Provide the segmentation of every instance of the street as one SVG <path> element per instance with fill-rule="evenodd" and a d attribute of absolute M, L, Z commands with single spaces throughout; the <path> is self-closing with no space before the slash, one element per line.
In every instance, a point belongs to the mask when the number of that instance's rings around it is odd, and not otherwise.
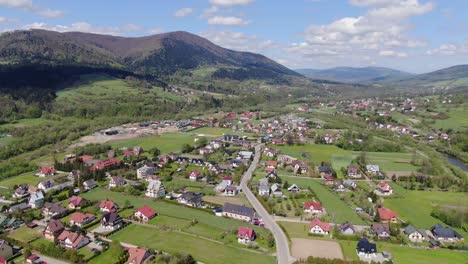
<path fill-rule="evenodd" d="M 294 258 L 290 255 L 288 241 L 286 236 L 283 231 L 273 219 L 271 215 L 268 213 L 257 199 L 256 197 L 248 187 L 248 182 L 249 182 L 256 167 L 260 159 L 261 151 L 261 145 L 256 145 L 255 150 L 255 156 L 253 161 L 248 169 L 244 174 L 242 178 L 240 186 L 251 204 L 261 218 L 262 218 L 266 228 L 270 229 L 275 239 L 276 246 L 277 250 L 277 260 L 279 264 L 288 264 L 293 262 Z"/>

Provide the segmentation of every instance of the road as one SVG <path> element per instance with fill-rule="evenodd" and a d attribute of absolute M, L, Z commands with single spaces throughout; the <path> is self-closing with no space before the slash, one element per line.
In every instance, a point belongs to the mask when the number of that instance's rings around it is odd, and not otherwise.
<path fill-rule="evenodd" d="M 255 150 L 255 156 L 250 166 L 243 176 L 240 185 L 244 193 L 253 207 L 262 219 L 264 223 L 266 228 L 270 229 L 275 239 L 276 246 L 277 250 L 277 260 L 279 264 L 288 264 L 293 262 L 294 258 L 290 255 L 288 241 L 286 236 L 283 231 L 268 212 L 264 208 L 249 188 L 248 184 L 257 165 L 260 159 L 261 151 L 261 145 L 256 145 Z"/>

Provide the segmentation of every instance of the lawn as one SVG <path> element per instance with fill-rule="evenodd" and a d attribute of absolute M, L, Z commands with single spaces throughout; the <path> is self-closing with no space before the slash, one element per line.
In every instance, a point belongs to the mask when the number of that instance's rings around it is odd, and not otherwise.
<path fill-rule="evenodd" d="M 171 254 L 180 253 L 185 253 L 193 255 L 195 259 L 207 264 L 212 263 L 259 263 L 275 263 L 274 258 L 266 255 L 246 251 L 239 248 L 207 240 L 202 240 L 197 237 L 173 231 L 166 232 L 154 228 L 136 225 L 132 225 L 116 233 L 109 238 L 119 240 L 119 241 L 160 250 Z"/>
<path fill-rule="evenodd" d="M 311 187 L 318 197 L 322 204 L 325 208 L 330 216 L 338 223 L 344 223 L 345 221 L 349 221 L 354 224 L 365 224 L 365 222 L 357 215 L 353 209 L 340 199 L 337 195 L 333 193 L 320 183 L 320 180 L 308 178 L 302 178 L 282 176 L 283 180 L 287 180 L 291 184 L 295 183 L 300 187 L 304 189 Z"/>
<path fill-rule="evenodd" d="M 438 120 L 433 124 L 431 125 L 433 128 L 440 129 L 448 129 L 450 128 L 455 130 L 459 130 L 468 128 L 468 111 L 460 108 L 456 109 L 452 109 L 447 113 L 449 117 L 448 119 Z"/>
<path fill-rule="evenodd" d="M 351 155 L 333 155 L 331 161 L 332 166 L 335 171 L 336 171 L 338 179 L 339 178 L 343 178 L 346 176 L 342 174 L 341 168 L 347 168 L 351 163 L 355 156 Z"/>
<path fill-rule="evenodd" d="M 190 131 L 189 133 L 196 134 L 203 134 L 220 136 L 224 134 L 230 134 L 234 133 L 231 128 L 226 128 L 208 127 L 201 127 L 203 128 L 198 128 Z"/>
<path fill-rule="evenodd" d="M 309 224 L 304 223 L 300 223 L 290 222 L 278 221 L 280 222 L 277 222 L 282 228 L 288 234 L 289 238 L 312 238 L 308 235 L 309 229 Z"/>
<path fill-rule="evenodd" d="M 14 185 L 25 184 L 30 184 L 35 186 L 40 182 L 46 179 L 47 178 L 43 178 L 34 176 L 35 172 L 28 172 L 15 177 L 12 177 L 4 180 L 0 182 L 0 186 L 6 187 L 11 189 Z M 57 178 L 64 175 L 57 175 L 49 177 L 47 179 L 53 178 Z"/>
<path fill-rule="evenodd" d="M 378 243 L 377 248 L 378 252 L 386 251 L 391 253 L 395 264 L 415 264 L 438 263 L 458 263 L 463 264 L 467 263 L 468 259 L 468 254 L 463 252 L 458 252 L 446 249 L 438 249 L 432 250 L 404 247 L 392 244 L 386 243 Z"/>
<path fill-rule="evenodd" d="M 389 198 L 385 199 L 384 206 L 396 211 L 399 217 L 406 221 L 410 222 L 417 227 L 429 229 L 435 224 L 441 222 L 441 221 L 431 216 L 432 207 L 436 205 L 468 206 L 468 201 L 466 193 L 443 192 L 415 191 L 405 190 L 400 187 L 397 193 L 401 193 L 398 198 Z M 460 233 L 466 237 L 468 233 L 461 230 L 457 229 Z"/>
<path fill-rule="evenodd" d="M 163 153 L 167 153 L 179 151 L 184 144 L 189 144 L 193 145 L 195 137 L 190 133 L 175 132 L 173 133 L 166 133 L 159 136 L 151 136 L 139 137 L 126 140 L 122 140 L 114 141 L 111 144 L 113 148 L 129 147 L 140 146 L 145 150 L 149 150 L 156 147 Z"/>
<path fill-rule="evenodd" d="M 306 154 L 307 157 L 305 159 L 310 159 L 313 163 L 317 165 L 324 161 L 331 161 L 334 155 L 350 155 L 352 152 L 344 150 L 333 145 L 306 144 L 306 145 L 281 146 L 273 146 L 281 150 L 281 154 L 289 155 L 295 157 L 299 159 L 303 159 L 302 154 Z"/>
<path fill-rule="evenodd" d="M 9 234 L 8 236 L 12 238 L 20 241 L 26 243 L 28 243 L 40 237 L 41 237 L 41 235 L 38 231 L 42 229 L 41 227 L 31 228 L 24 226 L 22 226 L 14 231 L 14 232 Z"/>
<path fill-rule="evenodd" d="M 358 257 L 356 251 L 357 241 L 339 240 L 339 243 L 341 247 L 345 260 L 351 261 L 354 260 L 358 260 Z"/>

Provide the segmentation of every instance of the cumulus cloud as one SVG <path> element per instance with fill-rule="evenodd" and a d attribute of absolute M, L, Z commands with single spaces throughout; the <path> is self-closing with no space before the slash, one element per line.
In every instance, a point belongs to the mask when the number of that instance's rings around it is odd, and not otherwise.
<path fill-rule="evenodd" d="M 400 52 L 392 50 L 383 50 L 379 52 L 379 56 L 388 57 L 398 57 L 403 58 L 408 56 L 407 53 L 403 52 Z"/>
<path fill-rule="evenodd" d="M 216 6 L 223 6 L 227 7 L 236 6 L 245 6 L 250 4 L 254 2 L 254 0 L 208 0 L 209 2 L 210 3 Z"/>
<path fill-rule="evenodd" d="M 70 25 L 53 25 L 41 22 L 36 22 L 22 26 L 22 29 L 39 29 L 56 31 L 61 32 L 84 32 L 100 34 L 113 35 L 117 36 L 124 35 L 130 32 L 141 31 L 145 29 L 140 26 L 132 24 L 125 24 L 117 27 L 103 26 L 98 26 L 85 22 L 77 22 Z"/>
<path fill-rule="evenodd" d="M 211 16 L 218 12 L 220 10 L 218 6 L 211 6 L 210 8 L 204 9 L 204 10 L 201 16 L 202 18 L 206 18 Z"/>
<path fill-rule="evenodd" d="M 43 17 L 52 18 L 62 17 L 65 13 L 63 11 L 46 8 L 36 5 L 31 1 L 33 0 L 0 0 L 0 6 L 2 6 L 10 8 L 15 8 L 25 10 L 36 14 Z"/>
<path fill-rule="evenodd" d="M 0 16 L 0 23 L 3 24 L 15 23 L 19 20 L 9 18 L 3 17 Z"/>
<path fill-rule="evenodd" d="M 276 48 L 281 45 L 271 40 L 265 40 L 255 35 L 252 35 L 241 32 L 237 32 L 229 30 L 217 31 L 219 30 L 211 30 L 209 31 L 201 32 L 200 35 L 216 44 L 229 49 L 240 51 L 244 51 L 260 53 L 265 53 L 269 49 Z"/>
<path fill-rule="evenodd" d="M 250 23 L 250 21 L 247 21 L 241 18 L 232 16 L 215 16 L 208 19 L 208 24 L 213 25 L 218 25 L 237 26 L 246 25 Z"/>
<path fill-rule="evenodd" d="M 179 17 L 184 17 L 189 15 L 195 11 L 191 8 L 183 8 L 178 10 L 177 10 L 174 15 L 174 16 Z"/>
<path fill-rule="evenodd" d="M 468 54 L 468 44 L 456 44 L 446 43 L 448 44 L 443 44 L 436 48 L 427 50 L 426 53 L 428 55 L 453 55 L 464 54 Z"/>

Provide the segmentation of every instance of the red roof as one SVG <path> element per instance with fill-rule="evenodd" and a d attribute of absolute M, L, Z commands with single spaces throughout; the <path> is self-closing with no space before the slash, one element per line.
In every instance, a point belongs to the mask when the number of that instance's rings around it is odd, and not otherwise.
<path fill-rule="evenodd" d="M 108 167 L 115 165 L 119 165 L 121 161 L 117 159 L 113 158 L 112 158 L 105 161 L 99 161 L 95 163 L 91 169 L 94 170 L 101 170 Z"/>
<path fill-rule="evenodd" d="M 2 256 L 0 256 L 0 264 L 6 264 L 7 263 L 5 258 Z"/>
<path fill-rule="evenodd" d="M 100 202 L 99 207 L 100 209 L 105 208 L 110 211 L 115 211 L 115 207 L 116 207 L 114 202 L 111 200 L 104 200 Z"/>
<path fill-rule="evenodd" d="M 37 255 L 33 254 L 32 254 L 26 259 L 34 261 L 39 259 L 39 257 Z"/>
<path fill-rule="evenodd" d="M 42 169 L 41 167 L 40 173 L 46 175 L 52 175 L 56 173 L 56 170 L 54 168 L 50 167 L 43 167 Z"/>
<path fill-rule="evenodd" d="M 266 167 L 265 169 L 265 173 L 266 172 L 270 173 L 275 172 L 275 168 L 270 167 Z"/>
<path fill-rule="evenodd" d="M 200 171 L 199 170 L 195 170 L 193 171 L 192 171 L 191 175 L 198 176 L 200 175 Z"/>
<path fill-rule="evenodd" d="M 305 202 L 304 207 L 304 209 L 308 209 L 313 208 L 313 209 L 322 211 L 323 209 L 323 208 L 320 203 L 313 201 L 307 201 L 309 202 Z"/>
<path fill-rule="evenodd" d="M 145 217 L 150 218 L 154 218 L 152 217 L 156 216 L 157 212 L 150 207 L 146 205 L 144 205 L 144 206 L 137 209 L 137 211 L 144 215 Z"/>
<path fill-rule="evenodd" d="M 132 263 L 139 264 L 143 263 L 143 262 L 149 254 L 148 250 L 144 248 L 133 248 L 129 247 L 131 248 L 127 248 L 127 250 L 129 254 L 128 263 Z"/>
<path fill-rule="evenodd" d="M 270 161 L 266 161 L 266 166 L 270 166 L 277 167 L 278 164 L 277 161 L 273 161 L 269 160 Z"/>
<path fill-rule="evenodd" d="M 253 229 L 246 227 L 239 227 L 238 234 L 238 238 L 243 238 L 247 237 L 250 241 L 251 240 L 253 239 L 255 235 L 255 231 Z"/>
<path fill-rule="evenodd" d="M 81 158 L 80 159 L 85 163 L 86 163 L 91 160 L 95 158 L 94 157 L 89 155 L 83 155 L 79 157 Z"/>
<path fill-rule="evenodd" d="M 81 224 L 82 223 L 89 219 L 94 217 L 95 215 L 87 213 L 76 212 L 72 214 L 70 218 L 70 222 L 73 221 L 75 223 Z"/>
<path fill-rule="evenodd" d="M 80 206 L 81 204 L 84 200 L 84 198 L 79 196 L 72 196 L 69 200 L 69 204 L 70 202 L 73 206 L 77 207 L 75 206 Z"/>
<path fill-rule="evenodd" d="M 133 151 L 127 150 L 125 151 L 124 151 L 123 155 L 126 156 L 134 156 L 135 154 Z"/>
<path fill-rule="evenodd" d="M 319 226 L 323 231 L 328 232 L 330 230 L 330 226 L 329 223 L 326 223 L 319 220 L 321 219 L 316 218 L 310 223 L 310 227 L 311 229 L 316 226 Z"/>
<path fill-rule="evenodd" d="M 379 182 L 378 187 L 380 190 L 387 191 L 387 192 L 393 189 L 392 188 L 387 182 Z"/>
<path fill-rule="evenodd" d="M 232 176 L 224 176 L 223 179 L 224 180 L 232 181 L 233 177 L 232 179 Z"/>
<path fill-rule="evenodd" d="M 378 212 L 381 220 L 387 221 L 397 217 L 397 213 L 389 209 L 383 207 L 379 207 L 381 208 L 378 208 Z"/>

